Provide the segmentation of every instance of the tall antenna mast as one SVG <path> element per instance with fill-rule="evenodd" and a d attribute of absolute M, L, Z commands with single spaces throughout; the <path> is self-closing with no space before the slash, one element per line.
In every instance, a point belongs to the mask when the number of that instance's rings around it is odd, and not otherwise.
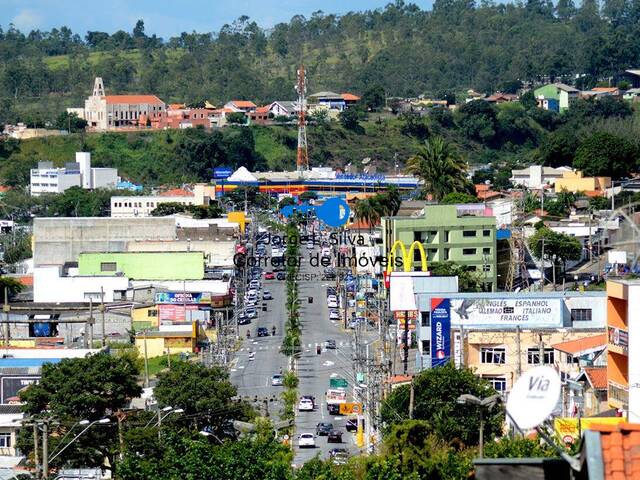
<path fill-rule="evenodd" d="M 297 72 L 297 81 L 296 90 L 298 94 L 298 135 L 297 158 L 297 172 L 305 171 L 309 169 L 308 153 L 306 127 L 306 78 L 304 66 L 302 64 Z"/>

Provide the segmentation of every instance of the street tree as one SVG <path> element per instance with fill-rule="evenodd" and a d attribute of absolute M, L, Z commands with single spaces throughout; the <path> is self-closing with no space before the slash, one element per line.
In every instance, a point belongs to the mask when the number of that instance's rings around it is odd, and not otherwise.
<path fill-rule="evenodd" d="M 424 196 L 430 196 L 435 200 L 440 200 L 447 194 L 453 192 L 470 192 L 471 185 L 467 178 L 467 165 L 457 152 L 456 148 L 441 137 L 435 137 L 426 141 L 407 162 L 407 171 L 419 177 L 424 183 Z"/>
<path fill-rule="evenodd" d="M 414 400 L 413 419 L 426 421 L 425 432 L 429 432 L 446 442 L 459 442 L 468 446 L 477 445 L 479 440 L 480 416 L 476 406 L 457 404 L 457 398 L 463 394 L 471 394 L 483 399 L 497 393 L 487 381 L 476 376 L 472 370 L 467 368 L 456 368 L 451 362 L 443 366 L 423 371 L 413 378 Z M 393 390 L 382 408 L 382 419 L 390 428 L 409 418 L 409 385 L 404 385 Z M 490 412 L 485 412 L 485 438 L 491 438 L 500 434 L 504 417 L 502 410 L 498 407 Z"/>
<path fill-rule="evenodd" d="M 377 84 L 368 88 L 364 93 L 361 100 L 365 107 L 370 111 L 377 111 L 384 107 L 386 95 L 384 89 L 381 85 Z"/>
<path fill-rule="evenodd" d="M 457 276 L 458 280 L 459 290 L 462 292 L 481 292 L 483 285 L 481 274 L 477 272 L 468 270 L 465 266 L 449 261 L 445 261 L 443 262 L 435 262 L 429 264 L 429 270 L 432 275 L 441 276 Z"/>
<path fill-rule="evenodd" d="M 221 367 L 216 366 L 208 368 L 201 364 L 183 361 L 172 362 L 171 369 L 160 373 L 158 377 L 158 383 L 154 390 L 154 394 L 161 406 L 169 406 L 184 409 L 184 417 L 189 419 L 190 424 L 197 430 L 206 429 L 220 438 L 224 438 L 229 433 L 229 424 L 233 419 L 244 420 L 250 417 L 252 412 L 246 403 L 233 400 L 237 393 L 237 389 L 229 380 L 229 373 Z"/>
<path fill-rule="evenodd" d="M 579 260 L 582 255 L 582 246 L 579 240 L 574 237 L 553 231 L 547 227 L 540 227 L 536 232 L 529 240 L 529 247 L 539 259 L 543 254 L 552 257 L 554 254 L 558 260 L 563 266 L 563 270 L 566 269 L 566 262 L 569 260 Z"/>

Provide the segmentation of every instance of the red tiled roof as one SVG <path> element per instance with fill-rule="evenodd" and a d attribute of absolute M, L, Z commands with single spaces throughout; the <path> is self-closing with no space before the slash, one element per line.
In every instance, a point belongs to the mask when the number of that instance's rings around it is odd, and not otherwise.
<path fill-rule="evenodd" d="M 481 200 L 488 200 L 496 197 L 500 197 L 502 195 L 498 192 L 492 191 L 490 190 L 486 190 L 488 191 L 481 191 L 476 194 L 477 198 Z"/>
<path fill-rule="evenodd" d="M 0 192 L 6 192 L 12 189 L 10 188 L 12 187 L 4 185 L 0 185 Z"/>
<path fill-rule="evenodd" d="M 589 429 L 600 433 L 601 444 L 604 475 L 604 480 L 627 480 L 640 478 L 640 424 L 621 423 L 617 425 L 591 425 Z"/>
<path fill-rule="evenodd" d="M 33 286 L 34 282 L 33 279 L 33 275 L 24 275 L 17 278 L 17 280 L 21 283 L 26 286 Z"/>
<path fill-rule="evenodd" d="M 241 108 L 256 108 L 256 106 L 253 102 L 249 101 L 237 100 L 233 100 L 232 102 L 236 107 Z"/>
<path fill-rule="evenodd" d="M 353 94 L 347 93 L 340 94 L 342 95 L 343 100 L 348 101 L 359 101 L 360 99 L 360 97 Z"/>
<path fill-rule="evenodd" d="M 410 375 L 396 375 L 389 378 L 388 378 L 387 382 L 391 384 L 407 383 L 411 382 L 413 377 Z"/>
<path fill-rule="evenodd" d="M 270 105 L 266 106 L 259 107 L 256 109 L 256 113 L 268 113 L 270 108 Z"/>
<path fill-rule="evenodd" d="M 349 224 L 348 224 L 346 228 L 352 230 L 367 230 L 376 226 L 378 224 L 377 223 L 372 225 L 368 222 L 364 221 L 356 221 Z"/>
<path fill-rule="evenodd" d="M 592 350 L 601 347 L 606 347 L 608 340 L 606 334 L 600 334 L 560 343 L 553 345 L 554 349 L 573 355 L 574 355 L 587 350 Z"/>
<path fill-rule="evenodd" d="M 606 367 L 587 367 L 589 368 L 584 368 L 584 372 L 587 376 L 591 385 L 594 389 L 601 390 L 606 390 L 608 387 L 608 382 L 607 371 Z"/>
<path fill-rule="evenodd" d="M 594 87 L 593 89 L 592 87 L 592 91 L 599 92 L 613 92 L 611 93 L 618 91 L 618 88 L 614 87 Z"/>
<path fill-rule="evenodd" d="M 490 189 L 490 185 L 485 184 L 481 183 L 482 184 L 476 184 L 474 185 L 476 192 L 476 193 L 488 191 Z"/>
<path fill-rule="evenodd" d="M 109 104 L 153 104 L 158 105 L 164 103 L 157 96 L 153 95 L 108 95 L 104 97 L 108 105 Z"/>
<path fill-rule="evenodd" d="M 185 104 L 173 103 L 174 104 L 169 104 L 168 107 L 169 110 L 180 110 L 185 108 Z"/>
<path fill-rule="evenodd" d="M 178 188 L 176 188 L 159 193 L 159 196 L 167 197 L 171 196 L 178 197 L 189 197 L 194 196 L 193 192 Z"/>

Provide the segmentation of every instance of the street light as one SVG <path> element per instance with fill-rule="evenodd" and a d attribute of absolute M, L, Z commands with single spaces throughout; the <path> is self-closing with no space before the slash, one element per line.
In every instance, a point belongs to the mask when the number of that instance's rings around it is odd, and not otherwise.
<path fill-rule="evenodd" d="M 472 405 L 479 406 L 480 423 L 479 438 L 479 458 L 483 458 L 483 448 L 484 412 L 485 407 L 489 411 L 497 404 L 502 401 L 502 395 L 497 394 L 481 399 L 471 394 L 462 394 L 457 399 L 457 403 L 464 405 Z"/>
<path fill-rule="evenodd" d="M 54 460 L 64 451 L 95 424 L 109 424 L 112 420 L 108 418 L 102 418 L 104 419 L 97 420 L 89 423 L 88 419 L 78 422 L 83 425 L 88 425 L 77 435 L 67 444 L 48 460 L 50 463 Z"/>

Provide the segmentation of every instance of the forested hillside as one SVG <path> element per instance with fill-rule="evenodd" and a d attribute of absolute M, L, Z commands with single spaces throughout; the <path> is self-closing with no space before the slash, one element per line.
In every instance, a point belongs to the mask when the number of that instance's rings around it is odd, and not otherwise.
<path fill-rule="evenodd" d="M 28 120 L 34 123 L 53 119 L 64 107 L 79 105 L 89 93 L 94 75 L 103 77 L 109 92 L 154 92 L 166 101 L 197 102 L 205 98 L 218 104 L 232 98 L 248 98 L 259 102 L 292 98 L 295 70 L 301 60 L 308 68 L 310 89 L 362 92 L 373 84 L 381 84 L 389 96 L 438 94 L 445 90 L 458 92 L 471 87 L 485 92 L 507 87 L 515 80 L 534 81 L 548 76 L 569 79 L 580 73 L 583 87 L 640 63 L 640 0 L 604 0 L 600 9 L 595 0 L 586 0 L 578 7 L 570 0 L 559 0 L 556 6 L 547 1 L 531 0 L 515 4 L 495 4 L 486 0 L 477 5 L 467 0 L 436 0 L 432 12 L 398 1 L 382 9 L 338 16 L 317 11 L 309 18 L 297 16 L 267 32 L 260 27 L 260 20 L 244 17 L 214 33 L 188 33 L 166 40 L 145 33 L 145 26 L 141 21 L 129 32 L 72 32 L 72 26 L 46 31 L 21 32 L 6 24 L 0 34 L 0 121 Z"/>

